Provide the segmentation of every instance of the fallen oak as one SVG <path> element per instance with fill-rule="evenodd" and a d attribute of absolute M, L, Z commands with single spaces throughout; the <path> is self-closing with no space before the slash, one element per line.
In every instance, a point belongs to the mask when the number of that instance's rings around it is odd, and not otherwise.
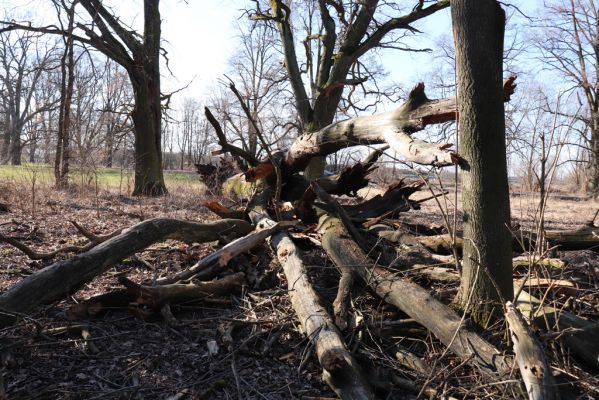
<path fill-rule="evenodd" d="M 341 399 L 376 399 L 375 395 L 367 381 L 363 376 L 356 361 L 349 352 L 337 328 L 325 308 L 319 303 L 318 296 L 311 284 L 307 275 L 306 269 L 300 257 L 298 249 L 286 233 L 277 233 L 271 237 L 271 244 L 284 271 L 288 284 L 288 291 L 293 308 L 309 340 L 314 344 L 318 360 L 323 368 L 323 379 L 336 393 Z M 259 224 L 266 226 L 273 224 L 271 220 L 263 219 Z"/>
<path fill-rule="evenodd" d="M 241 220 L 222 220 L 205 224 L 172 219 L 154 218 L 137 224 L 86 252 L 77 255 L 70 259 L 57 262 L 23 279 L 5 292 L 0 295 L 0 310 L 3 310 L 5 315 L 27 313 L 37 306 L 59 300 L 73 293 L 86 283 L 105 271 L 124 258 L 139 251 L 156 242 L 168 239 L 180 240 L 188 243 L 217 241 L 223 234 L 245 235 L 251 231 L 252 227 L 249 222 Z M 11 323 L 13 319 L 9 318 L 1 324 Z"/>
<path fill-rule="evenodd" d="M 384 269 L 375 266 L 354 241 L 350 238 L 339 219 L 326 216 L 320 218 L 319 231 L 322 235 L 322 245 L 336 265 L 351 265 L 365 283 L 374 289 L 377 294 L 385 301 L 397 307 L 428 329 L 445 345 L 455 354 L 465 360 L 469 359 L 486 374 L 494 376 L 507 374 L 511 369 L 511 359 L 502 355 L 495 347 L 467 327 L 462 319 L 452 310 L 434 298 L 423 288 L 407 279 L 403 279 Z"/>

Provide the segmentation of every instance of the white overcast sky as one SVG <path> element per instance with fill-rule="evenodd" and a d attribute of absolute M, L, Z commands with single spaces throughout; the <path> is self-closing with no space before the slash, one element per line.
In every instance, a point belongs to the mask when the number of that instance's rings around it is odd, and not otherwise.
<path fill-rule="evenodd" d="M 161 6 L 163 46 L 167 49 L 174 77 L 163 67 L 163 87 L 165 91 L 174 90 L 192 82 L 178 97 L 192 97 L 201 98 L 209 94 L 212 88 L 226 71 L 228 59 L 235 53 L 238 20 L 243 17 L 243 9 L 249 2 L 245 0 L 161 0 Z M 402 82 L 408 86 L 423 78 L 429 67 L 432 59 L 430 55 L 414 54 L 396 51 L 386 51 L 381 62 L 390 73 L 389 80 Z M 0 0 L 0 6 L 5 10 L 12 10 L 23 18 L 28 15 L 30 19 L 37 20 L 41 19 L 52 20 L 56 15 L 48 0 Z M 425 47 L 433 46 L 435 38 L 442 34 L 451 34 L 449 9 L 446 9 L 433 15 L 420 24 L 415 24 L 425 33 L 418 36 L 420 41 L 417 45 Z M 131 23 L 136 28 L 142 21 L 142 0 L 110 0 L 103 3 L 112 5 L 115 12 L 123 21 Z M 542 3 L 542 0 L 513 0 L 509 3 L 517 5 L 527 12 L 531 12 Z M 403 0 L 407 4 L 411 2 Z"/>

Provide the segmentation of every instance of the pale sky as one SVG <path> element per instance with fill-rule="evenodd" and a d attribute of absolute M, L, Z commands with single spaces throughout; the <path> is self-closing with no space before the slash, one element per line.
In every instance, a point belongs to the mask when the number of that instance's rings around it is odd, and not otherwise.
<path fill-rule="evenodd" d="M 161 8 L 163 45 L 169 53 L 169 65 L 175 76 L 171 76 L 167 69 L 163 68 L 163 90 L 166 92 L 180 88 L 193 81 L 188 88 L 177 95 L 176 104 L 184 97 L 193 97 L 201 99 L 208 94 L 226 71 L 228 59 L 234 54 L 236 46 L 237 23 L 240 18 L 244 18 L 242 9 L 250 2 L 246 0 L 161 0 Z M 381 56 L 382 65 L 390 72 L 389 80 L 399 82 L 409 86 L 422 79 L 432 64 L 434 55 L 393 51 L 384 51 Z M 55 13 L 49 1 L 37 0 L 0 0 L 0 6 L 5 10 L 13 10 L 22 18 L 51 21 L 55 18 Z M 451 35 L 450 18 L 449 9 L 445 9 L 415 25 L 424 32 L 413 45 L 424 47 L 434 47 L 434 40 L 441 34 Z M 136 27 L 142 20 L 142 0 L 128 0 L 119 2 L 111 0 L 103 3 L 112 5 L 115 11 L 122 20 Z M 542 4 L 542 0 L 512 0 L 508 2 L 517 5 L 527 12 Z"/>

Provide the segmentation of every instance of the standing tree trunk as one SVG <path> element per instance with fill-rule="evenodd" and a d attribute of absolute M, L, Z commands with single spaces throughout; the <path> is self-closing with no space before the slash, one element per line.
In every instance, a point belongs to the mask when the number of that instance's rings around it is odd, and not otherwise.
<path fill-rule="evenodd" d="M 71 107 L 74 87 L 75 73 L 74 49 L 73 36 L 75 1 L 67 11 L 68 21 L 67 35 L 65 38 L 65 49 L 61 61 L 61 91 L 59 115 L 57 140 L 54 166 L 55 184 L 58 189 L 66 189 L 68 185 L 69 162 L 70 156 L 69 150 L 71 118 Z"/>
<path fill-rule="evenodd" d="M 134 123 L 135 143 L 135 181 L 133 195 L 148 195 L 153 196 L 167 193 L 162 169 L 161 132 L 161 103 L 159 62 L 161 29 L 161 22 L 159 10 L 159 0 L 144 0 L 144 34 L 142 46 L 142 50 L 134 53 L 134 64 L 127 69 L 134 89 L 135 107 L 132 113 L 132 119 Z"/>
<path fill-rule="evenodd" d="M 132 118 L 134 126 L 135 141 L 134 145 L 135 163 L 135 181 L 133 195 L 148 195 L 152 196 L 165 194 L 167 192 L 164 180 L 162 167 L 161 138 L 160 82 L 159 77 L 152 78 L 143 76 L 132 77 L 135 101 L 135 107 L 132 113 Z M 159 75 L 158 68 L 155 70 Z"/>
<path fill-rule="evenodd" d="M 589 153 L 589 160 L 586 184 L 586 193 L 594 198 L 599 198 L 599 110 L 591 110 L 591 122 L 589 128 L 590 128 Z M 599 108 L 599 103 L 596 107 Z"/>
<path fill-rule="evenodd" d="M 21 135 L 20 137 L 22 127 L 13 124 L 11 127 L 12 128 L 9 132 L 10 138 L 9 151 L 10 163 L 13 165 L 21 165 L 21 154 L 22 148 Z"/>
<path fill-rule="evenodd" d="M 507 172 L 503 94 L 502 88 L 503 44 L 505 24 L 505 13 L 496 0 L 452 0 L 451 9 L 458 76 L 458 102 L 460 141 L 460 153 L 463 158 L 462 189 L 464 242 L 463 265 L 459 302 L 464 309 L 468 307 L 473 319 L 483 326 L 493 317 L 500 317 L 504 313 L 498 308 L 513 297 L 510 227 L 510 208 Z"/>

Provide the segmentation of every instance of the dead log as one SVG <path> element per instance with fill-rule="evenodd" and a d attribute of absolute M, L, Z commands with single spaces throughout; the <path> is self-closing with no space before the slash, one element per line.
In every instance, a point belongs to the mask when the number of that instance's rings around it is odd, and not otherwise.
<path fill-rule="evenodd" d="M 515 359 L 526 387 L 528 396 L 530 400 L 554 400 L 559 398 L 551 371 L 542 348 L 540 344 L 528 326 L 522 315 L 514 305 L 509 300 L 506 304 L 506 309 L 505 318 L 508 324 L 514 348 Z"/>
<path fill-rule="evenodd" d="M 514 302 L 525 318 L 535 325 L 551 332 L 556 332 L 563 342 L 572 352 L 576 358 L 595 368 L 599 368 L 599 342 L 597 339 L 599 336 L 599 323 L 586 320 L 570 312 L 561 310 L 547 305 L 544 305 L 542 301 L 524 291 L 519 286 L 515 285 L 514 288 L 515 293 L 519 293 L 518 297 Z"/>
<path fill-rule="evenodd" d="M 222 220 L 205 224 L 172 219 L 156 218 L 139 223 L 84 253 L 77 255 L 70 259 L 57 262 L 23 279 L 0 296 L 0 309 L 9 314 L 14 313 L 26 313 L 41 304 L 45 304 L 61 299 L 77 290 L 84 284 L 88 282 L 124 258 L 139 251 L 156 242 L 168 239 L 180 240 L 188 243 L 217 241 L 223 234 L 233 234 L 237 236 L 243 236 L 251 231 L 252 227 L 249 222 L 241 220 Z"/>
<path fill-rule="evenodd" d="M 577 250 L 592 249 L 599 252 L 599 228 L 594 226 L 586 226 L 579 229 L 570 231 L 549 231 L 545 232 L 545 237 L 551 246 L 559 246 L 559 250 Z"/>
<path fill-rule="evenodd" d="M 416 236 L 415 240 L 436 254 L 453 254 L 451 236 L 448 234 L 439 234 L 441 235 L 420 236 Z M 534 243 L 534 234 L 527 232 L 514 232 L 512 236 L 512 247 L 515 252 L 521 253 L 526 251 L 530 248 L 532 243 Z M 455 244 L 459 253 L 462 251 L 462 232 L 458 231 Z"/>
<path fill-rule="evenodd" d="M 565 346 L 569 348 L 576 358 L 595 368 L 599 368 L 599 342 L 597 338 L 599 334 L 599 323 L 586 320 L 570 312 L 561 310 L 544 304 L 540 300 L 524 291 L 521 286 L 514 284 L 514 291 L 518 296 L 514 303 L 526 319 L 536 326 L 550 332 L 553 337 L 561 339 Z M 433 268 L 428 267 L 419 270 L 420 273 L 442 281 L 459 283 L 459 277 L 456 271 L 448 268 Z"/>
<path fill-rule="evenodd" d="M 213 252 L 189 268 L 173 276 L 162 278 L 157 280 L 157 285 L 165 285 L 193 278 L 200 280 L 204 280 L 211 279 L 221 272 L 231 259 L 243 253 L 252 249 L 274 233 L 287 228 L 294 226 L 296 222 L 288 221 L 282 221 L 266 228 L 256 230 L 243 237 L 237 239 L 218 250 Z"/>
<path fill-rule="evenodd" d="M 320 218 L 319 230 L 322 234 L 322 245 L 336 265 L 344 265 L 359 266 L 356 270 L 364 282 L 374 289 L 381 298 L 400 309 L 428 329 L 445 345 L 455 354 L 464 359 L 469 359 L 485 373 L 491 375 L 502 375 L 509 372 L 511 363 L 509 359 L 502 355 L 496 348 L 467 327 L 462 319 L 452 310 L 431 296 L 426 290 L 407 279 L 403 279 L 384 269 L 373 266 L 371 261 L 348 235 L 339 219 L 324 216 Z"/>
<path fill-rule="evenodd" d="M 201 282 L 186 284 L 173 284 L 154 286 L 150 286 L 138 284 L 124 277 L 119 277 L 119 282 L 126 287 L 132 300 L 139 304 L 148 306 L 158 311 L 165 303 L 174 304 L 188 302 L 194 302 L 208 297 L 228 295 L 240 292 L 242 287 L 245 282 L 245 275 L 242 271 L 235 274 L 229 275 L 217 280 L 208 282 Z"/>
<path fill-rule="evenodd" d="M 271 237 L 271 244 L 283 268 L 288 284 L 288 291 L 292 305 L 304 330 L 307 337 L 314 343 L 317 357 L 323 369 L 323 377 L 325 381 L 337 394 L 341 399 L 375 399 L 376 397 L 366 380 L 362 375 L 356 361 L 349 352 L 337 328 L 325 308 L 319 303 L 318 296 L 312 287 L 297 248 L 289 236 L 283 233 L 277 233 Z M 272 224 L 267 220 L 262 220 L 261 224 Z"/>

